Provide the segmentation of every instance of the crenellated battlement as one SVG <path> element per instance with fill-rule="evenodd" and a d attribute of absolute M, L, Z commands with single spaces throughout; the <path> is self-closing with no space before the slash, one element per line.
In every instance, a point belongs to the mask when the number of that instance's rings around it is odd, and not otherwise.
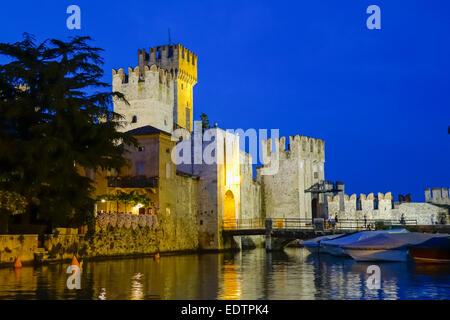
<path fill-rule="evenodd" d="M 112 69 L 113 85 L 119 86 L 122 85 L 135 84 L 143 82 L 150 82 L 156 79 L 158 80 L 160 84 L 165 84 L 168 88 L 173 87 L 173 75 L 169 72 L 155 65 L 145 66 L 142 74 L 138 66 L 134 68 L 128 67 L 128 73 L 125 73 L 123 68 L 119 68 L 118 70 Z"/>
<path fill-rule="evenodd" d="M 352 201 L 360 199 L 363 200 L 377 200 L 375 199 L 382 200 L 387 200 L 392 201 L 393 197 L 391 192 L 388 192 L 384 194 L 382 193 L 378 193 L 376 197 L 373 192 L 367 195 L 361 193 L 358 198 L 357 194 L 353 194 L 350 196 L 346 194 L 344 195 L 344 199 L 347 201 Z M 330 201 L 337 202 L 339 201 L 339 195 L 334 195 L 332 198 L 330 195 L 329 199 Z"/>
<path fill-rule="evenodd" d="M 193 88 L 197 82 L 197 72 L 198 56 L 180 44 L 166 45 L 153 47 L 148 50 L 142 49 L 138 50 L 138 69 L 140 76 L 144 76 L 146 68 L 152 68 L 153 64 L 160 68 L 166 70 L 170 73 L 174 81 L 173 92 L 174 90 L 173 121 L 178 127 L 187 128 L 189 132 L 193 130 Z"/>
<path fill-rule="evenodd" d="M 425 202 L 437 204 L 450 204 L 450 199 L 449 188 L 441 187 L 443 188 L 435 187 L 431 188 L 433 189 L 427 188 L 425 190 Z"/>
<path fill-rule="evenodd" d="M 197 68 L 198 56 L 194 53 L 180 44 L 176 44 L 174 45 L 167 45 L 150 48 L 148 52 L 144 49 L 138 50 L 139 66 L 142 73 L 144 66 L 150 66 L 154 64 L 170 72 L 175 79 L 180 79 L 188 83 L 193 87 L 197 82 Z"/>
<path fill-rule="evenodd" d="M 167 132 L 171 132 L 173 128 L 174 82 L 172 75 L 164 69 L 152 64 L 151 66 L 145 66 L 142 74 L 139 67 L 132 68 L 129 67 L 126 73 L 123 68 L 116 70 L 112 69 L 112 80 L 113 91 L 122 93 L 129 104 L 121 100 L 114 99 L 114 111 L 124 117 L 124 126 L 120 129 L 125 131 L 137 128 L 143 126 L 150 125 Z"/>
<path fill-rule="evenodd" d="M 289 136 L 289 143 L 286 147 L 286 137 L 274 138 L 270 138 L 266 140 L 262 140 L 262 148 L 267 151 L 267 156 L 270 157 L 273 152 L 274 148 L 279 152 L 281 159 L 286 158 L 292 157 L 292 156 L 304 159 L 311 159 L 318 160 L 324 163 L 325 159 L 325 144 L 324 140 L 309 137 L 300 135 L 296 135 L 294 136 Z M 276 147 L 272 147 L 272 143 L 274 143 Z"/>
<path fill-rule="evenodd" d="M 344 207 L 342 211 L 340 208 L 340 203 L 341 199 L 339 194 L 332 196 L 327 196 L 327 203 L 328 203 L 330 212 L 337 212 L 341 211 L 346 212 L 352 212 L 359 211 L 367 213 L 370 212 L 390 212 L 393 208 L 393 202 L 394 198 L 391 192 L 384 193 L 386 194 L 380 193 L 376 195 L 372 193 L 366 195 L 361 193 L 359 196 L 356 194 L 349 195 L 345 194 L 343 195 Z"/>

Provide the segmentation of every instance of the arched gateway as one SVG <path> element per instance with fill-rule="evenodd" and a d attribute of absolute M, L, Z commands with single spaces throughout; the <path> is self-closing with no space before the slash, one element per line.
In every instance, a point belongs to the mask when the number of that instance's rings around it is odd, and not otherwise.
<path fill-rule="evenodd" d="M 235 199 L 233 194 L 231 190 L 229 190 L 225 193 L 224 200 L 224 229 L 235 229 L 236 227 L 236 216 L 235 203 Z"/>

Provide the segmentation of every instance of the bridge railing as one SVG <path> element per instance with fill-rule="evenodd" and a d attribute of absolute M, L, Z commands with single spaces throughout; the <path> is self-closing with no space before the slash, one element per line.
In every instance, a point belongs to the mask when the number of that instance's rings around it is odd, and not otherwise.
<path fill-rule="evenodd" d="M 294 230 L 303 229 L 307 230 L 315 229 L 311 218 L 268 218 L 264 219 L 257 218 L 253 219 L 229 219 L 223 220 L 223 230 L 245 230 L 264 229 L 268 227 L 272 229 L 296 229 Z M 386 227 L 398 227 L 412 225 L 417 225 L 417 220 L 413 219 L 408 219 L 401 222 L 397 220 L 369 219 L 338 219 L 338 221 L 332 226 L 329 222 L 325 220 L 325 229 L 346 230 L 353 230 L 357 231 L 364 230 L 373 230 L 381 228 L 383 224 Z"/>
<path fill-rule="evenodd" d="M 223 229 L 226 230 L 241 230 L 260 229 L 264 229 L 265 227 L 265 219 L 256 218 L 254 219 L 227 219 L 223 220 Z"/>
<path fill-rule="evenodd" d="M 267 220 L 272 229 L 313 229 L 314 227 L 313 228 L 312 220 L 308 218 L 269 218 L 265 220 Z"/>
<path fill-rule="evenodd" d="M 401 222 L 398 220 L 374 219 L 339 219 L 335 224 L 334 229 L 343 230 L 374 230 L 379 228 L 384 225 L 386 227 L 398 227 L 412 225 L 417 225 L 417 220 L 413 219 L 406 219 Z M 329 229 L 333 228 L 327 221 L 326 226 Z"/>

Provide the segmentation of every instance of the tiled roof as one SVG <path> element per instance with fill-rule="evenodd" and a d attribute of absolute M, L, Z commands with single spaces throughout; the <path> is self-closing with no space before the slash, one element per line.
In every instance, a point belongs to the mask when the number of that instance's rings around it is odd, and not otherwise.
<path fill-rule="evenodd" d="M 146 135 L 157 134 L 161 133 L 162 134 L 168 135 L 170 136 L 171 134 L 167 132 L 154 127 L 149 125 L 141 127 L 139 127 L 128 131 L 125 133 L 133 136 Z"/>

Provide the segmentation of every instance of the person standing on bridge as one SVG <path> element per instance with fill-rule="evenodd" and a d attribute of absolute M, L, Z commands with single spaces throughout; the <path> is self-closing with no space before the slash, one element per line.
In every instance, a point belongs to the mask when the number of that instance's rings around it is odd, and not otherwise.
<path fill-rule="evenodd" d="M 332 213 L 331 215 L 330 213 L 329 219 L 328 217 L 328 222 L 332 229 L 336 228 L 335 227 L 335 220 Z"/>

